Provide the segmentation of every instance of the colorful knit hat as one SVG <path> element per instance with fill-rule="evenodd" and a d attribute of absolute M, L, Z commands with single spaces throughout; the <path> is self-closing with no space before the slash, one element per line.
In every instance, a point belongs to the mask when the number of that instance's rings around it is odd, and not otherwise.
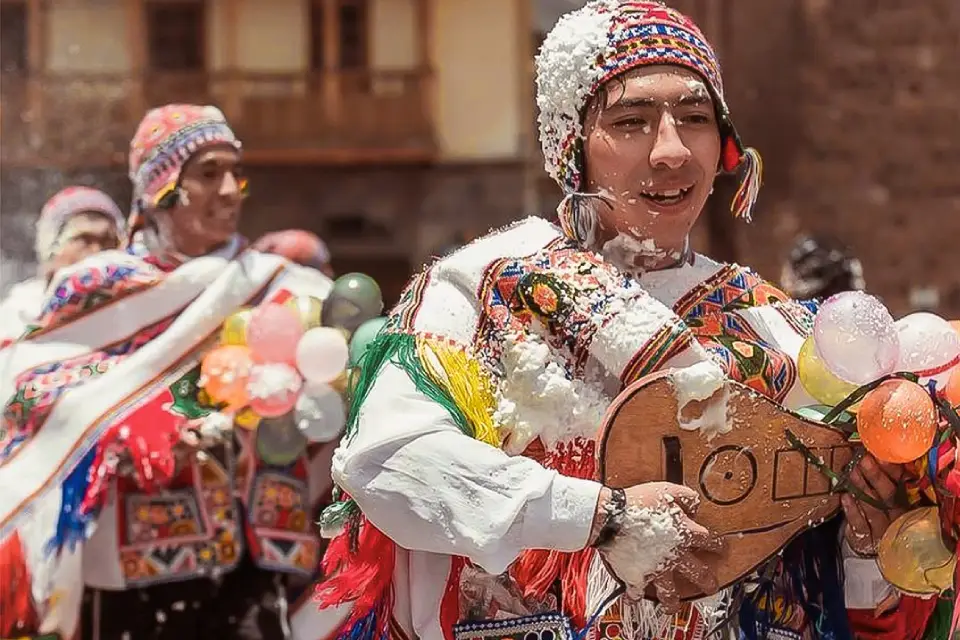
<path fill-rule="evenodd" d="M 182 104 L 171 104 L 150 110 L 140 123 L 130 145 L 129 162 L 129 177 L 133 185 L 133 217 L 165 206 L 166 199 L 176 193 L 181 170 L 186 162 L 202 147 L 226 143 L 240 150 L 241 144 L 227 123 L 223 114 L 217 107 Z"/>
<path fill-rule="evenodd" d="M 62 235 L 71 217 L 78 214 L 89 212 L 100 213 L 114 221 L 119 238 L 123 239 L 125 227 L 124 217 L 118 206 L 109 195 L 97 189 L 83 186 L 72 186 L 63 189 L 50 198 L 42 208 L 36 227 L 35 248 L 39 262 L 45 262 L 54 256 Z"/>
<path fill-rule="evenodd" d="M 637 67 L 663 64 L 684 67 L 700 75 L 708 85 L 716 108 L 721 138 L 721 168 L 731 173 L 743 166 L 741 185 L 732 205 L 734 215 L 749 220 L 761 181 L 762 163 L 756 150 L 743 147 L 730 118 L 724 98 L 720 67 L 715 53 L 696 24 L 685 15 L 659 2 L 647 0 L 592 0 L 583 7 L 563 16 L 547 36 L 536 59 L 540 141 L 547 171 L 567 193 L 566 204 L 583 188 L 583 112 L 590 98 L 609 80 Z"/>

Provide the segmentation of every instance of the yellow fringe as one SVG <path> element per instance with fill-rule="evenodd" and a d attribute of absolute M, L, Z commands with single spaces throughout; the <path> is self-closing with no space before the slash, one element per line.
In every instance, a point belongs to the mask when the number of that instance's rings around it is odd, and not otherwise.
<path fill-rule="evenodd" d="M 489 377 L 477 361 L 460 348 L 451 344 L 445 344 L 438 340 L 418 336 L 416 340 L 417 353 L 423 369 L 437 385 L 445 389 L 472 426 L 474 431 L 474 438 L 499 448 L 501 444 L 501 437 L 492 417 L 496 402 L 493 385 Z"/>

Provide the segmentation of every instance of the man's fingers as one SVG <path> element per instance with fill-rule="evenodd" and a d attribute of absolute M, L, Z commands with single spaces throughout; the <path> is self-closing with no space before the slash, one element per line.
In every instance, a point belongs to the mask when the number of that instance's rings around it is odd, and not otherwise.
<path fill-rule="evenodd" d="M 707 594 L 714 594 L 718 589 L 718 585 L 717 578 L 706 564 L 690 553 L 686 553 L 682 558 L 676 567 L 677 571 L 693 584 L 701 589 Z"/>
<path fill-rule="evenodd" d="M 850 475 L 852 483 L 865 494 L 878 501 L 883 502 L 883 500 L 874 487 L 867 480 L 859 466 L 852 470 Z M 875 510 L 877 509 L 861 501 L 861 506 L 870 508 Z"/>
<path fill-rule="evenodd" d="M 864 457 L 869 458 L 874 461 L 883 472 L 885 474 L 895 483 L 899 481 L 903 476 L 905 472 L 904 465 L 900 464 L 882 462 L 870 455 Z"/>
<path fill-rule="evenodd" d="M 726 545 L 725 538 L 721 535 L 715 534 L 698 524 L 691 522 L 689 526 L 690 532 L 688 543 L 690 547 L 714 553 L 720 553 L 725 549 Z"/>
<path fill-rule="evenodd" d="M 655 579 L 653 583 L 656 589 L 658 599 L 662 607 L 669 613 L 677 612 L 680 608 L 680 602 L 676 584 L 671 571 L 667 571 Z"/>
<path fill-rule="evenodd" d="M 860 509 L 858 501 L 849 493 L 841 494 L 841 502 L 848 525 L 853 531 L 865 532 L 869 531 L 869 525 L 866 518 Z"/>
<path fill-rule="evenodd" d="M 699 508 L 700 502 L 700 497 L 698 493 L 692 489 L 684 486 L 678 485 L 676 490 L 671 492 L 674 502 L 689 516 L 695 516 Z"/>
<path fill-rule="evenodd" d="M 847 523 L 847 530 L 848 542 L 853 549 L 860 553 L 874 553 L 876 540 L 869 521 L 861 509 L 862 504 L 850 494 L 842 494 L 841 501 Z"/>
<path fill-rule="evenodd" d="M 896 493 L 896 484 L 887 473 L 873 457 L 868 455 L 862 459 L 855 470 L 859 475 L 862 481 L 867 484 L 875 490 L 874 495 L 880 499 L 884 504 L 890 504 L 894 500 Z"/>
<path fill-rule="evenodd" d="M 880 540 L 890 521 L 891 515 L 863 501 L 857 501 L 859 509 L 866 523 L 866 528 L 857 528 L 859 532 L 870 535 L 874 543 Z M 851 476 L 857 486 L 868 495 L 886 504 L 889 503 L 882 499 L 876 490 L 871 485 L 859 467 L 853 470 Z M 877 467 L 877 472 L 886 477 Z M 890 482 L 888 477 L 885 482 Z"/>

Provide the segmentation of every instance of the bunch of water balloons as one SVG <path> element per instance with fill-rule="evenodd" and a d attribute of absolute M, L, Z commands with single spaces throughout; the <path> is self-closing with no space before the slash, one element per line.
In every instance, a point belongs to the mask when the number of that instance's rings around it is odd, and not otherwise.
<path fill-rule="evenodd" d="M 295 296 L 238 311 L 226 319 L 221 330 L 219 343 L 202 358 L 199 384 L 204 400 L 218 407 L 221 413 L 231 416 L 235 425 L 255 432 L 256 451 L 265 462 L 276 465 L 290 464 L 302 454 L 308 443 L 327 443 L 339 437 L 346 423 L 346 402 L 356 372 L 352 368 L 384 324 L 382 294 L 376 282 L 365 274 L 351 273 L 337 279 L 326 299 L 309 296 Z"/>
<path fill-rule="evenodd" d="M 881 301 L 862 292 L 848 292 L 826 299 L 816 315 L 812 335 L 803 343 L 798 360 L 800 380 L 806 392 L 822 405 L 800 411 L 809 417 L 821 416 L 842 402 L 855 417 L 856 431 L 865 449 L 882 462 L 911 465 L 939 486 L 956 465 L 955 438 L 940 408 L 960 407 L 960 322 L 950 322 L 932 313 L 914 313 L 895 321 Z M 952 527 L 953 512 L 941 514 L 939 506 L 926 506 L 909 510 L 889 527 L 878 548 L 878 563 L 887 580 L 902 591 L 919 595 L 933 595 L 952 588 L 957 555 L 943 532 Z"/>
<path fill-rule="evenodd" d="M 823 303 L 815 318 L 813 334 L 803 344 L 798 359 L 800 380 L 807 393 L 827 408 L 835 406 L 859 388 L 898 372 L 913 374 L 917 381 L 906 378 L 895 378 L 884 381 L 865 395 L 859 403 L 850 408 L 856 415 L 857 432 L 868 451 L 881 461 L 896 463 L 910 462 L 924 455 L 932 446 L 939 422 L 931 390 L 955 406 L 960 402 L 960 323 L 952 323 L 932 313 L 915 313 L 895 321 L 887 309 L 878 299 L 863 292 L 847 292 L 831 297 Z"/>

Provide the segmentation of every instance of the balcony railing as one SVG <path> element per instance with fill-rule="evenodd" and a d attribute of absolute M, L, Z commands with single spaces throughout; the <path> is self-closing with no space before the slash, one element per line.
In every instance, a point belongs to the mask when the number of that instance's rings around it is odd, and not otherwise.
<path fill-rule="evenodd" d="M 222 108 L 251 157 L 273 162 L 316 160 L 383 159 L 394 158 L 431 159 L 434 149 L 433 123 L 428 108 L 430 73 L 415 71 L 367 71 L 330 74 L 267 74 L 263 73 L 171 74 L 141 76 L 68 73 L 33 76 L 0 75 L 0 161 L 8 165 L 77 166 L 99 166 L 124 163 L 129 141 L 146 108 L 172 102 L 212 103 Z"/>

